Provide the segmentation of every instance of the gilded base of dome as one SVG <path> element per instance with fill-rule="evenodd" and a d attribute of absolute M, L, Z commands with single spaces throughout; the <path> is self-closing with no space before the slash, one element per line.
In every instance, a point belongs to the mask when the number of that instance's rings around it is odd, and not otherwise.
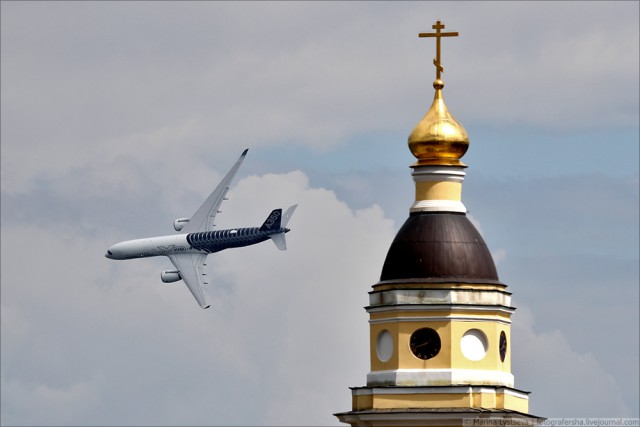
<path fill-rule="evenodd" d="M 440 140 L 432 141 L 417 140 L 417 138 L 410 138 L 408 145 L 411 152 L 418 160 L 414 165 L 437 165 L 460 166 L 466 167 L 466 165 L 459 160 L 467 151 L 469 144 L 469 140 L 455 141 Z"/>

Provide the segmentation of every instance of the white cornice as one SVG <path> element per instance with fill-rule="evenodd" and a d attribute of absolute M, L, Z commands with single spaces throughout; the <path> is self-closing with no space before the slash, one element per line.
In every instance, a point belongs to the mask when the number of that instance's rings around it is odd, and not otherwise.
<path fill-rule="evenodd" d="M 351 388 L 353 396 L 388 395 L 433 394 L 460 394 L 483 393 L 508 394 L 512 396 L 524 399 L 528 399 L 528 392 L 515 389 L 511 386 L 497 385 L 466 385 L 424 386 L 377 386 L 357 387 Z"/>
<path fill-rule="evenodd" d="M 440 182 L 444 181 L 457 182 L 462 182 L 466 174 L 461 167 L 431 166 L 424 166 L 422 167 L 416 167 L 412 173 L 415 182 L 421 182 L 436 181 Z"/>
<path fill-rule="evenodd" d="M 459 304 L 492 305 L 509 306 L 511 302 L 511 294 L 501 290 L 448 289 L 390 289 L 385 291 L 372 292 L 369 294 L 370 306 L 386 305 L 419 304 Z"/>
<path fill-rule="evenodd" d="M 490 370 L 448 369 L 400 369 L 396 370 L 374 371 L 367 374 L 367 386 L 385 385 L 404 386 L 432 386 L 452 384 L 466 384 L 480 386 L 499 386 L 512 387 L 514 384 L 514 376 L 509 372 Z M 495 393 L 494 389 L 481 389 L 477 392 L 488 393 Z M 448 391 L 447 392 L 452 393 L 455 391 Z"/>
<path fill-rule="evenodd" d="M 466 213 L 467 211 L 466 207 L 461 201 L 449 200 L 421 200 L 413 203 L 410 209 L 410 213 L 419 212 L 453 212 Z"/>
<path fill-rule="evenodd" d="M 402 322 L 447 322 L 451 321 L 472 322 L 483 322 L 490 321 L 505 325 L 510 325 L 512 320 L 506 320 L 503 318 L 492 316 L 481 317 L 467 316 L 451 316 L 430 316 L 400 317 L 395 317 L 380 319 L 373 319 L 369 320 L 369 324 L 380 324 Z"/>

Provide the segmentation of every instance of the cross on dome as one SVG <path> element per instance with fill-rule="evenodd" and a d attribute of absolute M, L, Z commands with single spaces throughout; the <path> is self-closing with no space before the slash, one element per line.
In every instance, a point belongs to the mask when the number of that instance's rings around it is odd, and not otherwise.
<path fill-rule="evenodd" d="M 441 37 L 457 37 L 459 32 L 443 32 L 445 25 L 438 20 L 432 27 L 436 32 L 430 33 L 419 33 L 419 37 L 436 37 L 436 58 L 432 61 L 436 67 L 436 79 L 433 84 L 435 91 L 433 103 L 427 113 L 416 126 L 410 135 L 408 141 L 409 148 L 418 161 L 413 167 L 419 167 L 431 165 L 445 166 L 466 167 L 460 160 L 468 149 L 469 139 L 464 127 L 456 121 L 445 105 L 442 93 L 444 85 L 440 75 L 444 70 L 441 61 Z"/>
<path fill-rule="evenodd" d="M 441 80 L 441 74 L 444 70 L 441 61 L 441 37 L 454 37 L 460 34 L 457 32 L 442 32 L 440 31 L 446 27 L 439 19 L 432 27 L 437 32 L 433 33 L 419 33 L 419 37 L 436 37 L 436 58 L 432 61 L 436 67 L 436 80 Z"/>

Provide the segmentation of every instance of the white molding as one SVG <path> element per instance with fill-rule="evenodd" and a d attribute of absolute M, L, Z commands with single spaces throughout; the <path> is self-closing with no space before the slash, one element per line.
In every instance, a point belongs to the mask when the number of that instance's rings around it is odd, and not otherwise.
<path fill-rule="evenodd" d="M 408 394 L 452 394 L 475 393 L 487 391 L 499 394 L 508 394 L 512 396 L 524 399 L 528 399 L 528 393 L 507 386 L 493 385 L 451 385 L 447 386 L 415 386 L 411 387 L 377 386 L 371 386 L 352 388 L 352 396 L 365 396 L 385 394 L 405 395 Z"/>
<path fill-rule="evenodd" d="M 489 321 L 498 323 L 504 325 L 511 325 L 511 320 L 506 320 L 493 316 L 482 317 L 464 316 L 424 316 L 408 317 L 404 316 L 402 317 L 393 317 L 381 319 L 370 319 L 368 323 L 373 324 L 397 323 L 402 322 L 447 322 L 451 321 L 472 322 L 485 322 Z"/>
<path fill-rule="evenodd" d="M 407 312 L 418 312 L 422 313 L 431 311 L 456 310 L 469 312 L 469 314 L 453 314 L 432 316 L 425 314 L 414 316 L 409 315 L 388 317 L 377 319 L 370 319 L 369 324 L 377 324 L 403 322 L 432 321 L 460 321 L 477 322 L 494 321 L 504 325 L 510 325 L 511 321 L 510 316 L 515 312 L 515 308 L 499 306 L 476 306 L 454 305 L 419 305 L 414 305 L 393 306 L 373 307 L 365 307 L 366 311 L 370 314 L 385 313 L 393 314 L 400 311 Z M 507 319 L 491 313 L 497 312 L 507 314 Z"/>
<path fill-rule="evenodd" d="M 512 389 L 500 389 L 498 390 L 497 390 L 496 394 L 503 394 L 513 396 L 519 398 L 521 398 L 528 399 L 528 395 L 525 393 Z"/>
<path fill-rule="evenodd" d="M 498 311 L 512 314 L 516 308 L 499 305 L 485 305 L 451 304 L 407 304 L 405 305 L 396 305 L 374 306 L 365 307 L 365 310 L 369 313 L 379 313 L 405 311 L 431 311 L 456 310 L 472 312 L 491 312 Z"/>
<path fill-rule="evenodd" d="M 495 305 L 510 306 L 511 300 L 511 295 L 505 291 L 499 290 L 480 290 L 458 289 L 391 289 L 382 291 L 370 292 L 369 296 L 370 306 L 383 305 L 416 304 L 464 304 Z"/>
<path fill-rule="evenodd" d="M 513 387 L 514 383 L 514 377 L 511 373 L 502 371 L 490 370 L 452 369 L 399 369 L 395 370 L 375 371 L 367 373 L 367 386 L 383 385 L 387 386 L 391 385 L 398 386 L 437 386 L 451 384 L 466 384 L 482 386 L 500 386 Z"/>
<path fill-rule="evenodd" d="M 410 394 L 452 394 L 471 393 L 474 387 L 467 385 L 462 386 L 440 386 L 436 388 L 432 387 L 424 386 L 402 388 L 400 387 L 388 387 L 368 386 L 364 388 L 356 388 L 352 389 L 352 395 L 359 396 L 365 396 L 379 394 L 395 394 L 399 395 Z"/>
<path fill-rule="evenodd" d="M 466 207 L 461 201 L 447 200 L 421 200 L 413 203 L 410 209 L 410 213 L 417 212 L 455 212 L 466 213 L 467 211 Z"/>
<path fill-rule="evenodd" d="M 466 174 L 461 167 L 431 166 L 423 166 L 421 167 L 415 167 L 412 173 L 415 182 L 424 182 L 435 181 L 440 182 L 444 181 L 457 182 L 462 183 Z"/>
<path fill-rule="evenodd" d="M 466 410 L 462 409 L 452 412 L 440 412 L 436 409 L 425 412 L 421 409 L 408 408 L 401 411 L 392 409 L 384 410 L 365 410 L 334 414 L 340 422 L 354 426 L 385 427 L 392 425 L 398 427 L 456 427 L 463 426 L 469 419 L 469 425 L 474 425 L 473 422 L 481 415 L 478 409 L 470 408 Z M 547 418 L 539 417 L 512 411 L 501 410 L 482 414 L 483 419 L 487 425 L 504 426 L 524 426 L 537 427 Z"/>

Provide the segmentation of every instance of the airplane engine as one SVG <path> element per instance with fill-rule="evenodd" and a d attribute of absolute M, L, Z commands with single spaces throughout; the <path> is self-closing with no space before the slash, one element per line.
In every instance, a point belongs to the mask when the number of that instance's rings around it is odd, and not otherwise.
<path fill-rule="evenodd" d="M 175 270 L 166 270 L 161 272 L 161 278 L 162 282 L 166 283 L 170 283 L 178 281 L 182 279 L 181 275 L 180 275 L 179 271 Z"/>
<path fill-rule="evenodd" d="M 189 218 L 179 218 L 174 221 L 174 227 L 175 231 L 181 231 L 184 226 L 189 222 Z"/>

